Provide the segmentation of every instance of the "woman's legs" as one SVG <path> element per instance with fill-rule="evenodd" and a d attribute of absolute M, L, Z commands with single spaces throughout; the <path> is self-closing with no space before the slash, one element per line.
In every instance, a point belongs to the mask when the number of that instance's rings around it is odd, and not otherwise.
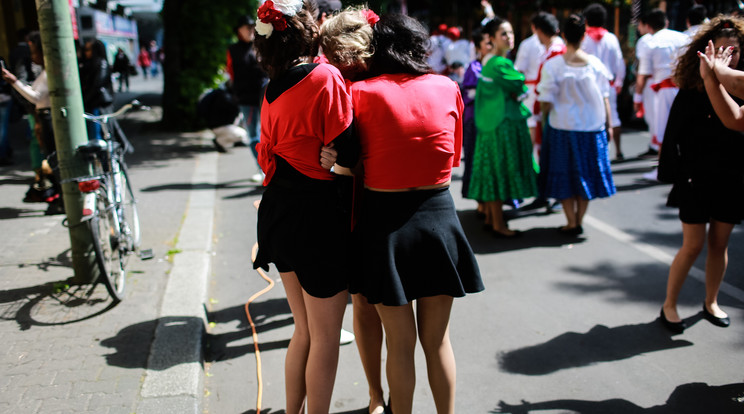
<path fill-rule="evenodd" d="M 380 414 L 384 405 L 381 371 L 381 351 L 383 336 L 381 321 L 374 305 L 369 304 L 366 298 L 360 294 L 352 294 L 353 310 L 353 324 L 356 341 L 369 389 L 370 398 L 369 413 Z"/>
<path fill-rule="evenodd" d="M 513 235 L 516 232 L 509 229 L 503 217 L 503 201 L 498 200 L 486 203 L 491 219 L 490 224 L 493 230 L 504 235 L 509 236 Z"/>
<path fill-rule="evenodd" d="M 726 270 L 728 258 L 727 252 L 729 237 L 734 227 L 734 224 L 720 222 L 715 220 L 711 220 L 708 235 L 708 248 L 706 260 L 706 290 L 705 305 L 709 312 L 716 317 L 721 318 L 727 317 L 727 314 L 721 310 L 717 303 L 717 296 Z"/>
<path fill-rule="evenodd" d="M 589 200 L 581 198 L 582 197 L 577 197 L 576 200 L 577 210 L 576 214 L 577 220 L 577 226 L 583 226 L 583 219 L 585 215 L 588 208 Z"/>
<path fill-rule="evenodd" d="M 449 336 L 449 321 L 453 298 L 449 296 L 436 296 L 417 299 L 417 317 L 419 338 L 426 358 L 428 377 L 438 414 L 455 414 L 455 398 L 456 366 L 455 359 Z"/>
<path fill-rule="evenodd" d="M 387 306 L 380 304 L 375 305 L 383 325 L 386 337 L 388 351 L 386 369 L 388 382 L 390 389 L 391 409 L 396 414 L 410 414 L 412 410 L 414 389 L 416 380 L 415 376 L 414 355 L 417 336 L 416 331 L 416 322 L 414 316 L 412 302 L 402 306 Z"/>
<path fill-rule="evenodd" d="M 577 209 L 576 200 L 575 196 L 570 198 L 560 200 L 562 205 L 563 210 L 567 220 L 567 224 L 563 228 L 574 228 L 578 226 Z"/>
<path fill-rule="evenodd" d="M 305 374 L 310 346 L 310 338 L 306 311 L 303 296 L 303 292 L 295 272 L 280 273 L 294 321 L 294 331 L 288 347 L 285 362 L 285 377 L 286 409 L 288 414 L 299 414 L 303 407 L 306 394 Z"/>
<path fill-rule="evenodd" d="M 309 295 L 302 288 L 294 272 L 280 273 L 295 324 L 295 329 L 287 351 L 285 362 L 285 381 L 287 408 L 287 413 L 298 414 L 302 412 L 306 394 L 307 400 L 308 414 L 328 413 L 337 369 L 339 350 L 339 339 L 343 316 L 348 296 L 345 290 L 329 298 L 317 298 Z"/>
<path fill-rule="evenodd" d="M 348 291 L 344 290 L 329 298 L 321 298 L 313 297 L 303 290 L 303 296 L 309 329 L 310 343 L 305 374 L 305 381 L 307 392 L 307 414 L 326 414 L 330 411 L 331 398 L 337 370 L 339 354 L 339 343 L 343 317 L 348 298 Z"/>
<path fill-rule="evenodd" d="M 682 222 L 683 238 L 683 244 L 674 259 L 670 267 L 668 278 L 665 301 L 663 305 L 663 311 L 666 319 L 673 323 L 682 321 L 677 312 L 677 303 L 680 291 L 691 268 L 701 251 L 705 242 L 706 226 L 704 223 L 700 224 L 691 224 Z"/>
<path fill-rule="evenodd" d="M 561 200 L 562 207 L 567 220 L 567 225 L 563 228 L 569 229 L 578 227 L 583 225 L 583 218 L 588 208 L 589 200 L 583 198 L 578 196 L 574 196 L 566 199 Z"/>

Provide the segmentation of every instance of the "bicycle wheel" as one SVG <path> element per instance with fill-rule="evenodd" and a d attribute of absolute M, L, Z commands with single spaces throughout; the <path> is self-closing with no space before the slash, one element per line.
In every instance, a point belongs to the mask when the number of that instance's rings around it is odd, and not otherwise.
<path fill-rule="evenodd" d="M 93 239 L 93 245 L 100 274 L 98 281 L 103 282 L 114 302 L 118 302 L 123 299 L 125 284 L 125 272 L 123 266 L 116 229 L 117 225 L 114 211 L 107 198 L 105 192 L 101 191 L 97 196 L 97 211 L 93 218 L 88 222 Z"/>
<path fill-rule="evenodd" d="M 120 184 L 121 210 L 119 216 L 121 234 L 125 241 L 129 252 L 134 252 L 139 249 L 141 242 L 141 238 L 140 227 L 136 202 L 131 184 L 129 179 L 126 165 L 122 162 L 119 163 L 120 175 Z"/>

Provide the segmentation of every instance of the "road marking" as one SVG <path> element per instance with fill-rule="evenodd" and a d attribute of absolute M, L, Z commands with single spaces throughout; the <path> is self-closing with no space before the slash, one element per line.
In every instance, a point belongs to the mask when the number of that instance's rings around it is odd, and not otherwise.
<path fill-rule="evenodd" d="M 670 266 L 675 257 L 652 245 L 640 241 L 635 237 L 596 218 L 586 215 L 583 220 L 587 224 L 617 240 L 627 244 L 647 255 L 665 264 Z M 727 283 L 725 280 L 721 285 L 720 291 L 731 297 L 736 299 L 741 302 L 744 302 L 744 290 Z M 705 271 L 693 266 L 688 274 L 693 278 L 703 284 L 705 284 Z"/>

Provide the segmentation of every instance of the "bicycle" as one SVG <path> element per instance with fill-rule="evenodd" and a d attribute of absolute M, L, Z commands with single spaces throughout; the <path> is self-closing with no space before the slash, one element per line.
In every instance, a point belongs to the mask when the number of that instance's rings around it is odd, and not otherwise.
<path fill-rule="evenodd" d="M 92 175 L 80 176 L 67 179 L 62 182 L 76 182 L 83 196 L 83 207 L 81 221 L 87 223 L 91 233 L 96 261 L 100 273 L 97 279 L 93 281 L 93 289 L 98 282 L 102 282 L 115 303 L 119 302 L 124 298 L 126 267 L 130 256 L 137 253 L 144 259 L 151 258 L 152 254 L 150 250 L 140 252 L 141 238 L 139 220 L 135 199 L 124 158 L 125 154 L 133 152 L 133 148 L 115 119 L 132 109 L 150 110 L 135 99 L 113 113 L 97 115 L 84 114 L 84 119 L 97 124 L 101 127 L 103 139 L 93 139 L 75 149 L 92 165 Z"/>

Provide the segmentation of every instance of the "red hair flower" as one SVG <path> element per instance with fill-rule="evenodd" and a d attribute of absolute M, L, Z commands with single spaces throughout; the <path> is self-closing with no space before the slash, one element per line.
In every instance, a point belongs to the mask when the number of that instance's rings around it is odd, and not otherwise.
<path fill-rule="evenodd" d="M 257 10 L 257 16 L 261 23 L 267 26 L 271 24 L 272 28 L 264 27 L 259 28 L 258 26 L 263 26 L 257 24 L 257 31 L 262 35 L 269 37 L 273 28 L 274 29 L 280 31 L 287 29 L 287 23 L 282 12 L 276 9 L 272 0 L 268 0 Z"/>
<path fill-rule="evenodd" d="M 380 19 L 380 18 L 375 12 L 370 9 L 366 9 L 362 11 L 367 21 L 370 26 L 374 26 Z"/>

